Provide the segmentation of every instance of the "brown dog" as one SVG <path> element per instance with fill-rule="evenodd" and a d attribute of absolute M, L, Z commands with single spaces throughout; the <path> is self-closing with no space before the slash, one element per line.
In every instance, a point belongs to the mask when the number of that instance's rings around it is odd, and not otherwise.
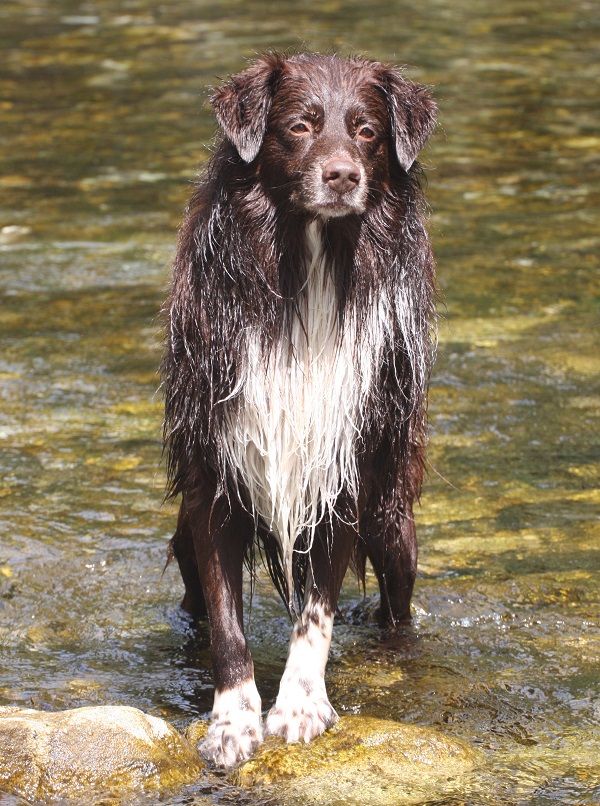
<path fill-rule="evenodd" d="M 273 580 L 295 620 L 288 658 L 277 699 L 266 716 L 266 732 L 308 742 L 338 718 L 327 698 L 324 677 L 338 595 L 351 556 L 362 575 L 368 557 L 381 585 L 381 623 L 392 626 L 408 618 L 418 553 L 411 507 L 421 487 L 426 423 L 426 393 L 433 351 L 434 262 L 423 222 L 423 202 L 415 158 L 434 127 L 436 107 L 425 89 L 406 80 L 398 69 L 372 61 L 305 54 L 286 57 L 274 54 L 263 57 L 216 91 L 211 102 L 224 135 L 195 189 L 181 230 L 168 309 L 168 345 L 162 369 L 166 393 L 165 439 L 169 455 L 170 493 L 183 493 L 179 520 L 172 544 L 187 589 L 182 605 L 195 616 L 209 616 L 216 692 L 212 722 L 201 752 L 216 764 L 228 766 L 248 757 L 262 739 L 261 701 L 254 681 L 253 664 L 242 626 L 242 564 L 260 544 Z"/>

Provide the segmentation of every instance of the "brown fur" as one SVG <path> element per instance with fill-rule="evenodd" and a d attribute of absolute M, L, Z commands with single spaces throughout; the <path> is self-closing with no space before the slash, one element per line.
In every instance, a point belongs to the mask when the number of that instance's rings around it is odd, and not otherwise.
<path fill-rule="evenodd" d="M 258 327 L 266 350 L 287 336 L 305 280 L 305 235 L 307 223 L 328 209 L 323 222 L 328 263 L 334 273 L 340 327 L 350 303 L 361 312 L 377 294 L 402 287 L 409 310 L 394 310 L 393 339 L 386 350 L 369 407 L 369 417 L 357 445 L 362 487 L 357 501 L 341 494 L 337 518 L 322 524 L 310 555 L 299 554 L 294 565 L 294 588 L 301 609 L 308 563 L 312 561 L 326 608 L 333 610 L 352 550 L 360 573 L 370 559 L 382 590 L 381 623 L 393 626 L 409 618 L 418 551 L 412 509 L 422 484 L 426 428 L 426 394 L 433 353 L 434 263 L 423 221 L 424 205 L 416 156 L 434 127 L 435 106 L 426 89 L 406 80 L 397 68 L 366 60 L 302 54 L 288 58 L 270 53 L 228 81 L 213 94 L 213 108 L 224 135 L 193 193 L 180 234 L 170 298 L 167 305 L 168 339 L 162 370 L 166 395 L 165 435 L 171 495 L 183 494 L 177 530 L 171 544 L 186 586 L 183 606 L 195 616 L 209 615 L 216 687 L 226 687 L 252 676 L 252 661 L 243 631 L 241 586 L 243 558 L 252 563 L 256 545 L 264 553 L 270 573 L 286 604 L 290 600 L 277 541 L 264 522 L 251 517 L 243 487 L 219 465 L 223 402 L 235 387 L 245 348 L 242 335 L 248 326 Z M 341 154 L 360 175 L 360 183 L 344 182 L 351 189 L 341 195 L 322 169 Z M 307 537 L 298 535 L 299 548 Z"/>

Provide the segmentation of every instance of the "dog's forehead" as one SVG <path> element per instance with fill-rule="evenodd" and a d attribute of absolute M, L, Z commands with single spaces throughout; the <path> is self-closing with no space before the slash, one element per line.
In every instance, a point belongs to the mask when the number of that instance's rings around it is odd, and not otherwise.
<path fill-rule="evenodd" d="M 383 106 L 383 96 L 378 92 L 373 92 L 373 87 L 378 85 L 376 70 L 370 63 L 332 58 L 292 60 L 287 61 L 275 100 L 300 107 L 318 104 L 328 111 L 347 109 L 353 106 Z"/>

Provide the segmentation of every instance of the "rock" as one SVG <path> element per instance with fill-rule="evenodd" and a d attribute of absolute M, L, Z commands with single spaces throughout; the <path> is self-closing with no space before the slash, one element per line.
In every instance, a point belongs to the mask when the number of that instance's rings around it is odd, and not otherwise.
<path fill-rule="evenodd" d="M 323 804 L 355 804 L 363 806 L 387 806 L 422 802 L 459 788 L 458 780 L 482 758 L 476 750 L 464 743 L 447 737 L 433 729 L 362 716 L 347 716 L 341 718 L 337 726 L 309 744 L 284 745 L 273 739 L 268 739 L 254 758 L 245 763 L 232 774 L 232 781 L 236 786 L 264 788 L 281 806 Z"/>
<path fill-rule="evenodd" d="M 188 741 L 191 744 L 196 747 L 206 736 L 209 726 L 209 722 L 206 720 L 195 720 L 188 725 L 185 731 L 185 736 Z"/>
<path fill-rule="evenodd" d="M 31 228 L 27 226 L 12 225 L 8 225 L 0 228 L 0 244 L 10 244 L 21 240 L 31 233 Z"/>
<path fill-rule="evenodd" d="M 197 778 L 202 764 L 192 746 L 170 725 L 161 719 L 146 714 L 135 708 L 122 706 L 99 706 L 78 708 L 55 713 L 12 707 L 0 707 L 0 791 L 9 792 L 32 802 L 54 799 L 89 798 L 91 792 L 97 797 L 119 797 L 133 790 L 162 790 L 185 785 Z"/>

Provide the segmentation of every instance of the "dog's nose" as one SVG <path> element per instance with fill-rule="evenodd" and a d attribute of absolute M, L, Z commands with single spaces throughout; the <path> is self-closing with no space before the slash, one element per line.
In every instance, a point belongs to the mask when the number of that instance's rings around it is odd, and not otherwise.
<path fill-rule="evenodd" d="M 322 171 L 322 179 L 325 184 L 333 190 L 340 194 L 346 193 L 357 187 L 360 181 L 360 170 L 358 166 L 349 160 L 339 159 L 333 159 L 324 164 Z"/>

